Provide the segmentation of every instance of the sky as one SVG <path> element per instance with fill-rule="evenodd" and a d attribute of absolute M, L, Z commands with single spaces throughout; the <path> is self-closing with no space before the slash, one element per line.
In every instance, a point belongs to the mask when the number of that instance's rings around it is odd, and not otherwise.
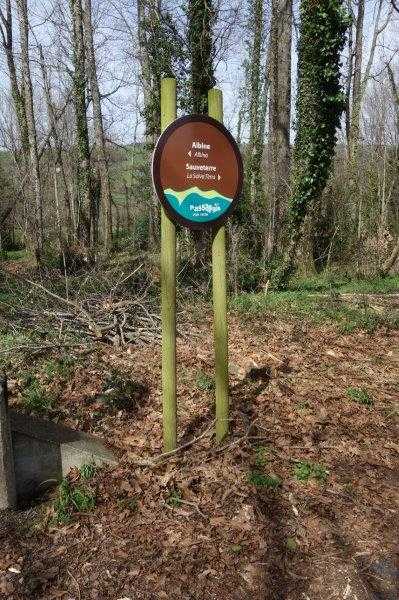
<path fill-rule="evenodd" d="M 130 0 L 92 0 L 96 33 L 97 56 L 101 90 L 104 95 L 104 114 L 109 138 L 121 145 L 131 143 L 143 136 L 143 120 L 140 109 L 141 97 L 137 57 L 137 43 L 135 3 Z M 31 54 L 36 93 L 36 113 L 39 135 L 46 135 L 46 117 L 41 95 L 41 82 L 36 59 L 36 44 L 42 43 L 47 63 L 52 73 L 52 86 L 55 97 L 64 93 L 70 82 L 64 71 L 70 62 L 59 59 L 67 45 L 68 29 L 68 0 L 28 0 L 31 26 Z M 234 26 L 229 29 L 230 34 L 223 46 L 223 53 L 218 59 L 216 74 L 218 86 L 224 93 L 225 123 L 236 134 L 238 110 L 241 104 L 244 73 L 242 66 L 246 51 L 244 27 L 245 13 L 242 2 L 231 0 L 220 0 L 220 27 L 224 27 L 234 13 Z M 381 81 L 381 66 L 390 59 L 399 76 L 398 58 L 399 16 L 395 15 L 392 22 L 380 36 L 373 73 Z M 366 64 L 375 23 L 375 7 L 378 0 L 366 0 L 364 63 Z M 0 122 L 4 123 L 8 114 L 8 79 L 3 56 L 0 62 L 0 88 L 2 107 L 0 113 Z M 292 65 L 293 69 L 293 106 L 295 102 L 297 52 L 298 3 L 295 2 L 295 25 L 293 35 Z M 270 0 L 265 5 L 265 22 L 269 20 Z M 384 0 L 383 16 L 387 14 L 390 0 Z M 178 19 L 182 25 L 183 15 L 181 8 L 176 8 Z M 240 6 L 237 15 L 232 11 Z M 16 31 L 15 45 L 19 44 Z"/>

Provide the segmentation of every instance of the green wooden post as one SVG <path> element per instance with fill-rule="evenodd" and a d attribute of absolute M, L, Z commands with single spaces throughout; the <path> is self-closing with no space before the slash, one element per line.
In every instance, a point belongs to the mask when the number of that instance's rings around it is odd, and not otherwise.
<path fill-rule="evenodd" d="M 226 265 L 226 231 L 224 225 L 214 232 L 212 248 L 213 305 L 214 313 L 215 372 L 216 421 L 216 438 L 218 442 L 222 441 L 228 433 L 229 429 L 229 388 L 228 365 L 228 345 L 227 312 Z M 221 90 L 213 89 L 208 92 L 208 115 L 223 123 L 223 96 Z"/>
<path fill-rule="evenodd" d="M 176 233 L 175 226 L 170 220 L 162 207 L 161 212 L 161 277 L 162 331 L 162 378 L 163 400 L 163 432 L 164 450 L 167 452 L 176 449 L 177 437 L 176 414 L 177 410 L 176 399 Z M 162 131 L 176 119 L 176 80 L 172 78 L 166 78 L 161 81 L 161 127 Z"/>

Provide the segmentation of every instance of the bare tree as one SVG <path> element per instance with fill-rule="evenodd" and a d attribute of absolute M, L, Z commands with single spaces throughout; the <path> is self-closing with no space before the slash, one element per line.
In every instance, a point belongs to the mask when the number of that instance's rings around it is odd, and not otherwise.
<path fill-rule="evenodd" d="M 31 221 L 35 242 L 35 255 L 39 262 L 43 248 L 43 199 L 40 175 L 39 162 L 36 127 L 34 110 L 33 91 L 29 54 L 29 28 L 27 4 L 27 0 L 17 0 L 18 19 L 19 23 L 21 56 L 22 84 L 24 101 L 27 123 L 29 145 L 30 167 L 35 199 L 36 215 Z"/>
<path fill-rule="evenodd" d="M 87 69 L 93 108 L 93 116 L 97 165 L 100 182 L 101 192 L 101 208 L 104 214 L 104 233 L 105 249 L 109 252 L 112 248 L 112 200 L 105 140 L 103 117 L 100 92 L 98 80 L 92 21 L 92 7 L 91 0 L 84 0 L 84 23 L 87 54 Z"/>
<path fill-rule="evenodd" d="M 4 52 L 6 57 L 8 72 L 11 88 L 11 94 L 13 99 L 14 107 L 17 119 L 23 158 L 27 167 L 29 160 L 29 141 L 27 119 L 24 98 L 22 93 L 20 84 L 18 81 L 14 55 L 13 38 L 13 22 L 11 6 L 11 0 L 6 0 L 5 5 L 5 13 L 0 8 L 0 13 L 1 25 L 0 30 Z M 17 153 L 17 160 L 19 156 Z"/>
<path fill-rule="evenodd" d="M 63 186 L 63 194 L 66 213 L 66 241 L 69 246 L 72 241 L 73 226 L 72 225 L 72 208 L 67 179 L 66 170 L 64 162 L 62 142 L 58 129 L 57 117 L 51 90 L 51 86 L 44 58 L 43 50 L 41 45 L 39 45 L 40 66 L 42 74 L 44 93 L 51 135 L 54 142 L 55 153 L 54 176 L 55 180 L 58 180 L 58 171 L 61 175 Z M 64 249 L 64 240 L 60 238 L 60 245 L 62 252 Z M 57 197 L 59 196 L 57 186 Z"/>

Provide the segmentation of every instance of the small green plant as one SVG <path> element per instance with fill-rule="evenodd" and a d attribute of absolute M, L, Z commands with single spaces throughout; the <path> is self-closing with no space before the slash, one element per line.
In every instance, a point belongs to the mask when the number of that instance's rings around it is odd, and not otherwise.
<path fill-rule="evenodd" d="M 327 478 L 329 473 L 327 469 L 321 464 L 313 463 L 305 461 L 297 461 L 294 468 L 294 472 L 295 478 L 299 481 L 303 482 L 307 482 L 311 479 L 314 479 L 319 482 L 325 482 Z"/>
<path fill-rule="evenodd" d="M 177 488 L 173 488 L 170 492 L 170 493 L 166 501 L 167 504 L 172 507 L 177 508 L 181 506 L 182 502 L 181 503 L 182 497 L 181 491 Z"/>
<path fill-rule="evenodd" d="M 366 390 L 359 388 L 354 388 L 350 387 L 347 391 L 347 396 L 356 402 L 368 407 L 372 406 L 374 402 L 372 397 L 368 393 Z"/>
<path fill-rule="evenodd" d="M 66 524 L 71 521 L 74 513 L 79 512 L 79 513 L 92 511 L 95 507 L 96 503 L 95 493 L 87 486 L 79 484 L 73 484 L 67 479 L 63 479 L 58 489 L 58 495 L 54 504 L 54 519 L 57 524 Z"/>
<path fill-rule="evenodd" d="M 82 465 L 79 470 L 80 477 L 85 480 L 88 480 L 93 478 L 96 473 L 96 467 L 94 463 L 88 463 Z"/>
<path fill-rule="evenodd" d="M 280 478 L 276 476 L 271 475 L 267 475 L 254 471 L 249 474 L 248 479 L 249 483 L 257 487 L 262 487 L 270 489 L 275 489 L 279 487 L 282 482 Z"/>
<path fill-rule="evenodd" d="M 267 447 L 263 446 L 258 446 L 255 451 L 256 453 L 255 462 L 255 466 L 259 468 L 260 467 L 264 467 L 266 464 L 268 460 L 268 451 Z"/>
<path fill-rule="evenodd" d="M 204 391 L 211 391 L 215 388 L 215 383 L 214 379 L 202 371 L 197 372 L 196 381 L 196 385 L 199 390 Z"/>
<path fill-rule="evenodd" d="M 66 379 L 70 376 L 76 361 L 73 357 L 68 356 L 64 356 L 59 359 L 55 360 L 49 360 L 44 363 L 42 367 L 43 371 L 47 378 L 51 379 L 57 377 L 64 379 Z"/>
<path fill-rule="evenodd" d="M 235 554 L 240 554 L 242 552 L 243 548 L 240 544 L 234 544 L 230 547 L 230 551 Z"/>
<path fill-rule="evenodd" d="M 22 400 L 26 409 L 32 412 L 43 413 L 49 412 L 54 409 L 55 398 L 44 389 L 35 377 L 29 377 L 22 393 Z"/>

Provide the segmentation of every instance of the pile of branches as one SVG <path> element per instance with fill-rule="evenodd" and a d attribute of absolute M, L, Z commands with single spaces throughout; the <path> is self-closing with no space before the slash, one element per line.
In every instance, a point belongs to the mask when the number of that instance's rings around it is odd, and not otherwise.
<path fill-rule="evenodd" d="M 79 292 L 70 289 L 62 294 L 59 283 L 47 278 L 40 281 L 14 274 L 6 274 L 14 280 L 12 301 L 1 301 L 1 314 L 8 317 L 9 323 L 38 332 L 53 332 L 59 340 L 76 339 L 88 341 L 93 340 L 119 347 L 124 347 L 130 344 L 141 344 L 158 343 L 161 337 L 161 323 L 157 299 L 150 290 L 151 284 L 145 285 L 133 293 L 127 291 L 123 284 L 134 276 L 142 265 L 118 282 L 110 280 L 108 289 L 100 285 L 92 292 Z"/>

